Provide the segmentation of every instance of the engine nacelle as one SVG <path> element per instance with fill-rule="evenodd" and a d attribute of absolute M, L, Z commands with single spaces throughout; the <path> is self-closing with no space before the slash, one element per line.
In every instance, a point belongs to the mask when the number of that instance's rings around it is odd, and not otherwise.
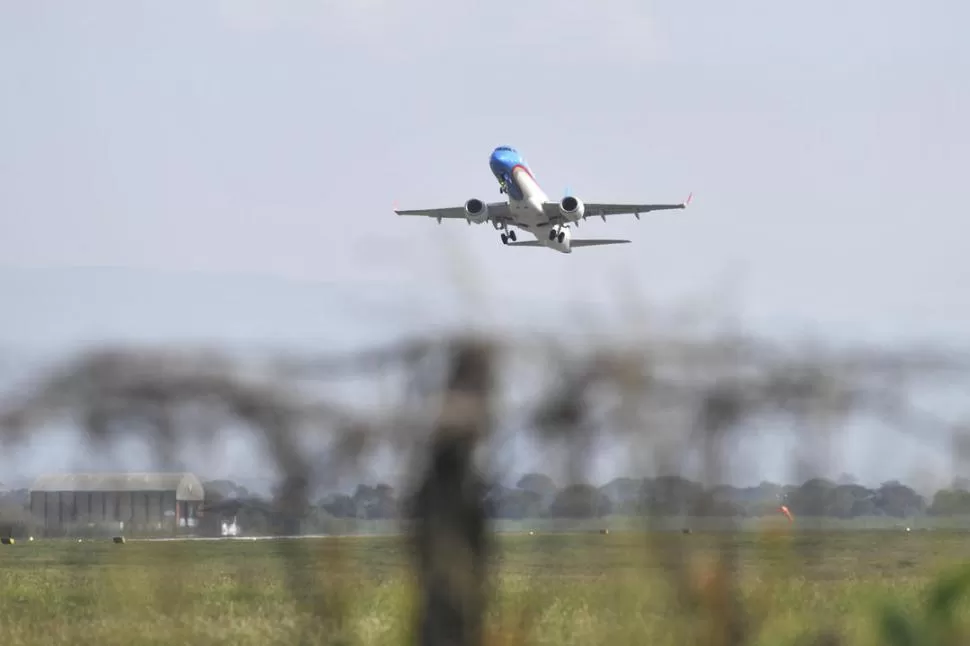
<path fill-rule="evenodd" d="M 465 203 L 464 208 L 467 218 L 478 225 L 484 222 L 488 219 L 488 205 L 481 200 L 476 198 L 472 198 Z"/>
<path fill-rule="evenodd" d="M 583 218 L 585 211 L 585 205 L 580 199 L 572 196 L 566 196 L 561 199 L 559 203 L 559 210 L 562 216 L 567 220 L 571 222 L 575 222 Z"/>

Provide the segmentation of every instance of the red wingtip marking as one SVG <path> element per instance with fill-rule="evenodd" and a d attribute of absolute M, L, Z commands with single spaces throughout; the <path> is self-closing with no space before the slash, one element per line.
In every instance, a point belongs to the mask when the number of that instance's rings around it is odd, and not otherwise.
<path fill-rule="evenodd" d="M 692 192 L 691 192 L 685 202 L 685 206 L 686 206 L 690 204 L 692 199 Z"/>

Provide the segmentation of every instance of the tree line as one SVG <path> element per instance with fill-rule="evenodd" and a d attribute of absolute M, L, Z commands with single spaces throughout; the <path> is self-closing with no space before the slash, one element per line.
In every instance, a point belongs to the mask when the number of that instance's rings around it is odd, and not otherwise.
<path fill-rule="evenodd" d="M 970 515 L 970 481 L 957 479 L 950 488 L 938 490 L 929 499 L 900 481 L 888 481 L 874 488 L 859 485 L 846 476 L 837 482 L 821 478 L 810 479 L 799 485 L 785 485 L 767 482 L 751 487 L 720 486 L 709 488 L 681 476 L 664 476 L 653 478 L 617 478 L 604 485 L 576 484 L 559 487 L 550 476 L 539 473 L 524 474 L 512 487 L 494 483 L 483 492 L 488 514 L 492 519 L 595 518 L 613 515 L 669 517 L 755 517 L 780 514 L 779 509 L 783 504 L 794 516 L 848 518 L 880 516 L 899 518 Z M 330 517 L 348 519 L 393 519 L 408 516 L 408 501 L 388 484 L 369 485 L 361 484 L 351 493 L 333 493 L 322 497 L 310 506 Z M 219 481 L 206 484 L 207 497 L 215 501 L 230 498 L 245 499 L 250 493 L 229 481 Z"/>
<path fill-rule="evenodd" d="M 837 482 L 817 477 L 794 486 L 765 482 L 753 487 L 720 486 L 709 488 L 679 475 L 650 478 L 618 478 L 604 485 L 576 484 L 559 487 L 549 475 L 529 472 L 511 486 L 493 484 L 482 491 L 489 517 L 496 520 L 557 519 L 588 519 L 609 516 L 690 517 L 757 517 L 778 515 L 783 504 L 794 516 L 839 518 L 876 517 L 902 518 L 970 516 L 970 480 L 960 479 L 928 498 L 899 481 L 887 481 L 875 488 L 859 485 L 846 476 Z M 390 520 L 408 517 L 408 499 L 390 485 L 380 483 L 375 485 L 359 484 L 352 493 L 331 493 L 311 502 L 302 519 L 302 531 L 326 531 L 328 519 L 365 520 Z M 280 521 L 273 494 L 264 498 L 229 480 L 205 481 L 205 508 L 212 510 L 202 518 L 202 533 L 218 532 L 219 519 L 234 515 L 245 528 L 267 532 Z M 0 532 L 29 521 L 29 490 L 0 491 Z"/>

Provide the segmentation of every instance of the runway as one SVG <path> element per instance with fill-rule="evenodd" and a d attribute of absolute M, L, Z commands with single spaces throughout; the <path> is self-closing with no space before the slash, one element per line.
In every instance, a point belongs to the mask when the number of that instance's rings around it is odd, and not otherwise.
<path fill-rule="evenodd" d="M 399 536 L 399 534 L 372 534 L 362 533 L 360 534 L 324 534 L 290 535 L 278 536 L 274 535 L 262 536 L 226 536 L 204 537 L 195 536 L 177 537 L 133 538 L 126 538 L 125 543 L 146 542 L 187 542 L 196 541 L 201 542 L 224 541 L 239 541 L 248 542 L 272 540 L 296 540 L 319 539 L 350 538 L 381 537 L 388 537 Z"/>

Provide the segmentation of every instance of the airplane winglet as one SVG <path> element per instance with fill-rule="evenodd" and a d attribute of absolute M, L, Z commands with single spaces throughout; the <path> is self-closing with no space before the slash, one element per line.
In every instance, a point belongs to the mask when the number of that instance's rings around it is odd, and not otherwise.
<path fill-rule="evenodd" d="M 683 204 L 684 209 L 685 208 L 690 205 L 692 198 L 692 191 L 688 196 L 688 197 Z"/>

